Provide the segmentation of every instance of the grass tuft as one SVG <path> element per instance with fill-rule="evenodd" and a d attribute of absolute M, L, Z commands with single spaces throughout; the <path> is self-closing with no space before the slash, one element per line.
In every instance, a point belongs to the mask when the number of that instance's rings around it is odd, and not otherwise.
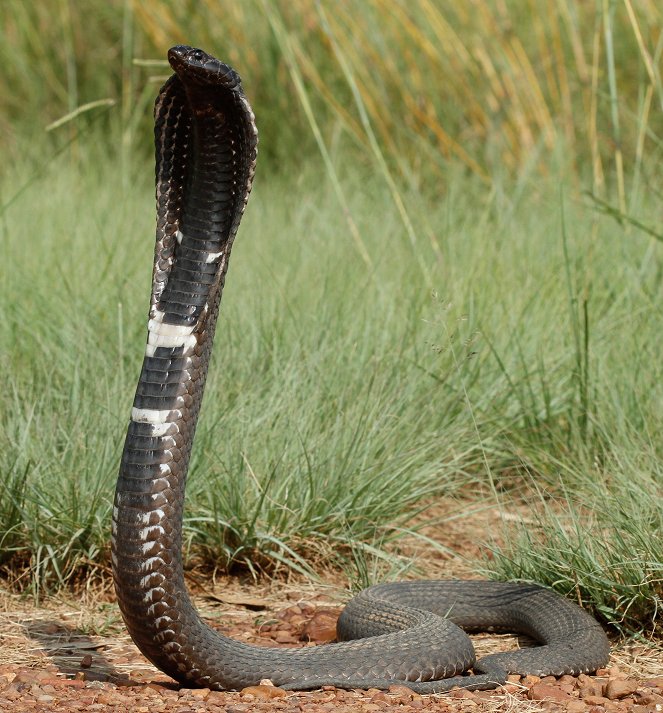
<path fill-rule="evenodd" d="M 530 498 L 534 526 L 510 531 L 485 567 L 496 576 L 542 581 L 588 605 L 617 630 L 644 632 L 660 626 L 662 433 L 660 162 L 663 145 L 663 9 L 656 0 L 586 3 L 558 0 L 443 4 L 432 0 L 349 3 L 200 0 L 194 12 L 174 1 L 93 2 L 83 15 L 64 1 L 55 14 L 45 4 L 6 0 L 0 56 L 10 91 L 0 97 L 4 173 L 0 178 L 0 357 L 11 376 L 0 412 L 0 566 L 18 587 L 40 593 L 106 570 L 111 499 L 129 410 L 144 348 L 154 231 L 150 105 L 169 70 L 162 57 L 176 41 L 203 46 L 239 68 L 261 126 L 260 166 L 254 192 L 234 253 L 192 465 L 185 524 L 189 560 L 214 568 L 293 569 L 311 574 L 321 563 L 344 566 L 355 584 L 407 568 L 394 543 L 439 495 L 492 496 L 499 507 Z"/>

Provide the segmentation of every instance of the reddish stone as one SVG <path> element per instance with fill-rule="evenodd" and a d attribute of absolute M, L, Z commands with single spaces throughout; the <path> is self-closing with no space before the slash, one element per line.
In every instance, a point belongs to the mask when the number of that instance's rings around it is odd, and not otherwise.
<path fill-rule="evenodd" d="M 592 695 L 584 698 L 584 702 L 590 706 L 604 706 L 611 701 L 603 696 Z"/>
<path fill-rule="evenodd" d="M 572 700 L 570 695 L 559 688 L 559 687 L 540 682 L 533 685 L 528 692 L 528 698 L 531 700 L 539 700 L 537 701 L 550 700 L 560 702 L 566 702 Z"/>
<path fill-rule="evenodd" d="M 85 687 L 86 683 L 85 681 L 76 679 L 70 679 L 58 678 L 54 677 L 52 678 L 42 679 L 41 682 L 42 686 L 48 685 L 56 687 L 66 688 L 81 689 Z"/>
<path fill-rule="evenodd" d="M 250 686 L 242 689 L 241 694 L 244 695 L 250 695 L 259 700 L 269 700 L 275 698 L 285 697 L 287 694 L 285 690 L 275 686 L 261 685 L 256 686 Z"/>
<path fill-rule="evenodd" d="M 610 680 L 606 685 L 604 693 L 605 697 L 611 700 L 621 699 L 634 693 L 638 688 L 638 682 L 631 680 Z"/>

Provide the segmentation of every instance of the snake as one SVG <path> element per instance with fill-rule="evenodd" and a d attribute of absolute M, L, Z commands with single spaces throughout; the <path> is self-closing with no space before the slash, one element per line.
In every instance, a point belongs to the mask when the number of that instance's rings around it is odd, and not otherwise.
<path fill-rule="evenodd" d="M 111 560 L 116 595 L 126 627 L 137 647 L 154 665 L 183 685 L 221 690 L 239 690 L 267 679 L 284 689 L 312 689 L 327 685 L 349 688 L 386 688 L 398 682 L 422 693 L 444 692 L 455 686 L 484 690 L 503 684 L 508 674 L 562 675 L 594 672 L 608 661 L 609 642 L 600 624 L 583 608 L 551 590 L 535 584 L 468 580 L 387 582 L 369 587 L 348 602 L 337 623 L 337 642 L 301 648 L 282 649 L 245 643 L 224 635 L 201 620 L 188 593 L 183 572 L 182 533 L 186 479 L 230 254 L 252 188 L 257 156 L 258 134 L 254 115 L 235 70 L 200 49 L 177 44 L 167 55 L 174 72 L 159 91 L 154 110 L 157 226 L 146 348 L 126 435 L 112 509 Z M 536 640 L 536 646 L 477 658 L 468 631 L 520 632 Z"/>

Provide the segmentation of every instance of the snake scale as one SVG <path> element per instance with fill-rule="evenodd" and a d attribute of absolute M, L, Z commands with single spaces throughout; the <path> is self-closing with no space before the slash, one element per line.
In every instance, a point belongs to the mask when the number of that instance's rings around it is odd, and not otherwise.
<path fill-rule="evenodd" d="M 348 604 L 338 623 L 338 643 L 300 649 L 282 650 L 248 645 L 221 635 L 202 622 L 186 591 L 182 563 L 182 518 L 188 465 L 206 378 L 219 306 L 232 245 L 251 189 L 257 154 L 257 128 L 237 72 L 200 50 L 176 45 L 167 54 L 174 73 L 159 92 L 155 107 L 157 229 L 147 345 L 124 447 L 113 508 L 112 563 L 118 602 L 132 639 L 148 659 L 183 685 L 235 690 L 267 678 L 287 689 L 308 689 L 327 684 L 342 687 L 387 687 L 398 680 L 420 692 L 440 692 L 457 685 L 469 688 L 495 688 L 510 672 L 559 675 L 594 671 L 608 661 L 609 643 L 600 625 L 581 608 L 546 589 L 533 585 L 472 581 L 426 581 L 383 584 L 366 589 Z M 540 646 L 476 659 L 472 644 L 464 630 L 521 631 L 537 640 Z M 474 675 L 462 674 L 472 667 Z"/>

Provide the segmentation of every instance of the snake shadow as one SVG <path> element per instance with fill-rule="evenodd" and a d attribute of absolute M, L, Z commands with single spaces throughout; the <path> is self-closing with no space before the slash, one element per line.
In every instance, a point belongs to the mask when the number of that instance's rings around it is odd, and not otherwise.
<path fill-rule="evenodd" d="M 93 637 L 84 631 L 56 619 L 34 618 L 21 621 L 21 625 L 27 637 L 35 643 L 37 651 L 41 651 L 46 665 L 49 661 L 58 668 L 59 673 L 64 674 L 69 678 L 82 677 L 87 681 L 109 681 L 119 685 L 140 685 L 141 681 L 134 680 L 127 672 L 117 668 L 108 655 L 110 644 L 101 637 Z M 135 668 L 140 668 L 137 662 Z"/>

